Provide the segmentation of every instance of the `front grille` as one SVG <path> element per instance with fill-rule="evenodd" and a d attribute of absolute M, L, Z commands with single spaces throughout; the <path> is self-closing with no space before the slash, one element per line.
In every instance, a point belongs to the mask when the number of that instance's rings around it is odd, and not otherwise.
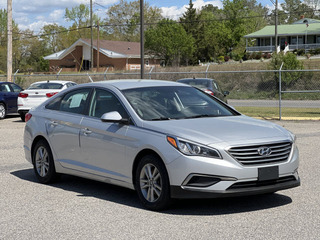
<path fill-rule="evenodd" d="M 256 187 L 273 185 L 278 184 L 290 182 L 292 182 L 296 181 L 296 178 L 293 176 L 288 176 L 286 177 L 282 177 L 278 179 L 274 180 L 263 181 L 261 182 L 257 181 L 243 182 L 236 183 L 229 187 L 228 190 L 233 189 L 239 189 Z"/>
<path fill-rule="evenodd" d="M 283 142 L 279 143 L 267 144 L 249 146 L 233 147 L 228 150 L 229 154 L 233 157 L 239 162 L 244 165 L 255 165 L 271 163 L 275 163 L 287 161 L 291 151 L 292 146 L 292 142 Z"/>

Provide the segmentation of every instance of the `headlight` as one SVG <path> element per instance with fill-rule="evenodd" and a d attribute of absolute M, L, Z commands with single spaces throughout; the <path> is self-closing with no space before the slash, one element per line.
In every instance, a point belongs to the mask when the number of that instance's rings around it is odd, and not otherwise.
<path fill-rule="evenodd" d="M 193 143 L 183 140 L 172 137 L 167 136 L 167 141 L 174 147 L 182 153 L 186 155 L 195 156 L 201 156 L 206 157 L 217 158 L 222 159 L 221 155 L 217 149 L 205 147 L 195 143 Z"/>

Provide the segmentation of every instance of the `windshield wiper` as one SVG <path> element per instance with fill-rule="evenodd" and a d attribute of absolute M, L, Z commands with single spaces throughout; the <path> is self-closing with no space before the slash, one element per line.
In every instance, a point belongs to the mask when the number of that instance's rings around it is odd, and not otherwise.
<path fill-rule="evenodd" d="M 161 118 L 155 118 L 150 120 L 154 121 L 158 121 L 167 120 L 171 120 L 171 118 L 163 117 L 159 117 Z"/>
<path fill-rule="evenodd" d="M 185 119 L 199 118 L 212 117 L 217 117 L 215 115 L 203 114 L 199 114 L 201 115 L 196 115 L 182 118 Z"/>

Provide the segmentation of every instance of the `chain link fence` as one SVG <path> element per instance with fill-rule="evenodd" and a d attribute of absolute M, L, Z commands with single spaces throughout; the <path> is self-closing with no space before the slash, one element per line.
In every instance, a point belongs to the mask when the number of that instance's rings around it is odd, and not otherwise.
<path fill-rule="evenodd" d="M 320 120 L 320 70 L 275 70 L 237 71 L 208 71 L 209 65 L 205 71 L 199 72 L 180 72 L 175 69 L 170 72 L 164 72 L 165 68 L 154 70 L 153 68 L 144 74 L 146 79 L 153 79 L 173 81 L 183 78 L 212 78 L 216 80 L 223 91 L 229 91 L 228 99 L 228 103 L 239 111 L 247 115 L 267 119 L 293 119 Z M 59 80 L 64 80 L 73 81 L 79 84 L 83 83 L 120 79 L 140 79 L 140 71 L 131 72 L 105 73 L 67 74 L 32 74 L 26 75 L 18 74 L 14 74 L 13 78 L 14 82 L 26 89 L 31 83 L 38 81 Z M 0 81 L 6 81 L 5 76 L 1 75 Z"/>

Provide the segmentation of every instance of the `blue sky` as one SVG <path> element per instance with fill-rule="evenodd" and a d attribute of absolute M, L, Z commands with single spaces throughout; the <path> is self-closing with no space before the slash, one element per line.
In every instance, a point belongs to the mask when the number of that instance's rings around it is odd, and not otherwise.
<path fill-rule="evenodd" d="M 44 25 L 49 24 L 56 23 L 60 25 L 67 26 L 69 25 L 64 18 L 65 9 L 75 7 L 82 3 L 85 4 L 90 5 L 90 0 L 55 0 L 51 1 L 45 0 L 13 0 L 13 17 L 15 21 L 21 30 L 30 29 L 37 33 Z M 175 19 L 179 18 L 185 10 L 189 3 L 189 0 L 144 0 L 152 6 L 156 6 L 161 8 L 164 16 Z M 119 2 L 121 0 L 93 0 L 94 12 L 103 18 L 108 7 Z M 193 0 L 194 5 L 197 9 L 207 4 L 212 4 L 221 8 L 222 5 L 220 0 Z M 272 5 L 271 0 L 257 0 L 265 6 L 271 7 Z M 7 0 L 0 0 L 0 9 L 7 9 Z M 282 0 L 278 1 L 282 3 Z"/>

